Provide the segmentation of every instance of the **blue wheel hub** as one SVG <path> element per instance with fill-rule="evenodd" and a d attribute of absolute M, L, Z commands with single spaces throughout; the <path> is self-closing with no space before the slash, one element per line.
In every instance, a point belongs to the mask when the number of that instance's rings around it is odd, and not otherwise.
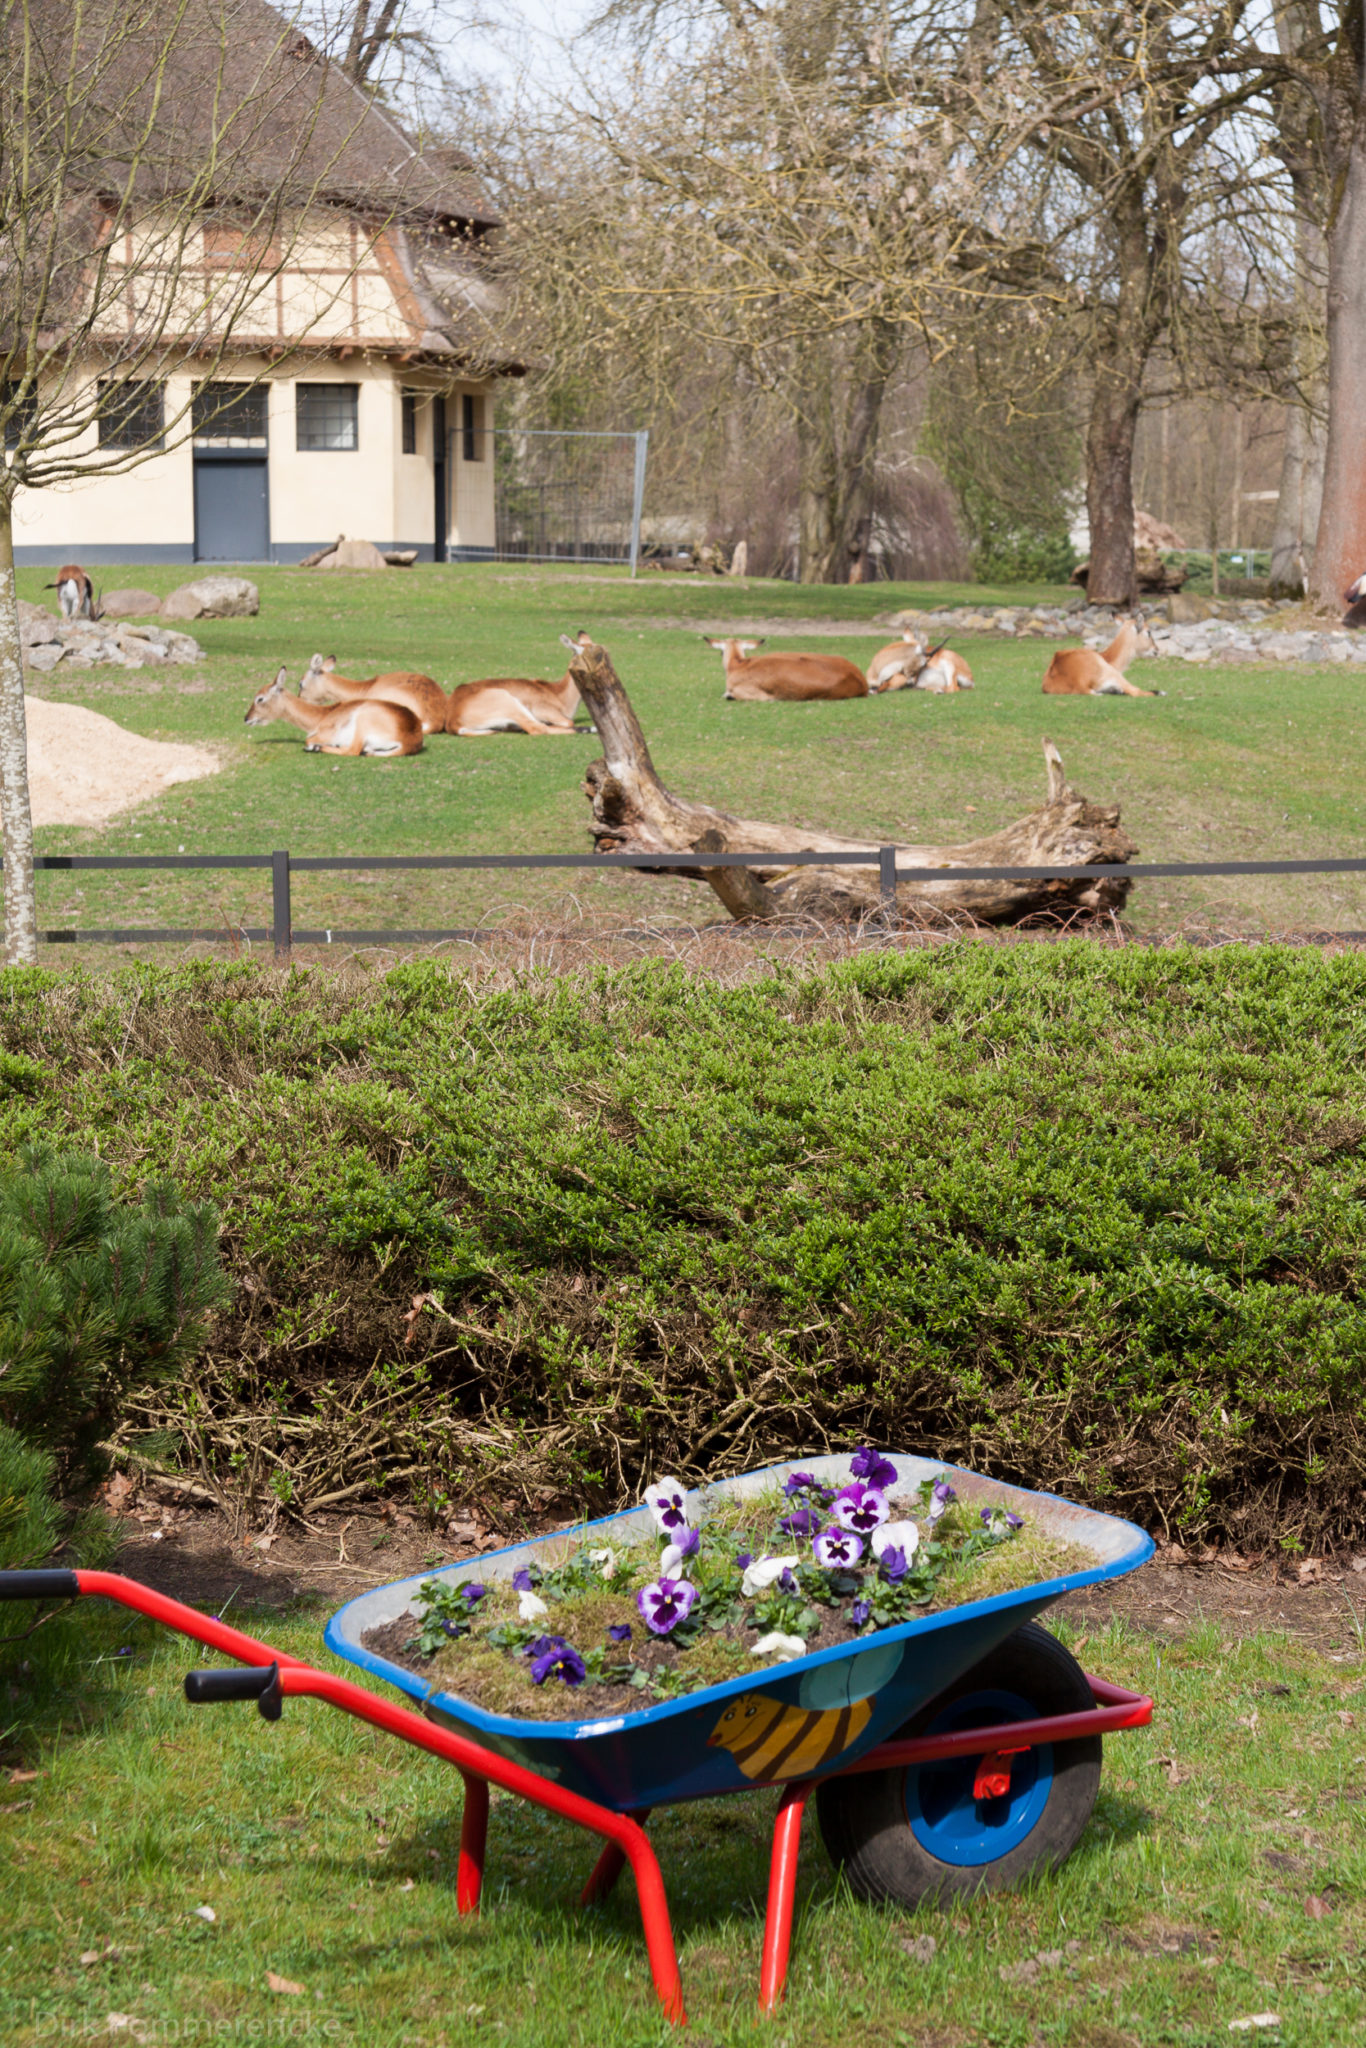
<path fill-rule="evenodd" d="M 944 1864 L 979 1867 L 1001 1859 L 1027 1838 L 1042 1817 L 1053 1785 L 1052 1745 L 1043 1745 L 1003 1760 L 1010 1770 L 1009 1791 L 999 1797 L 979 1800 L 974 1797 L 974 1783 L 981 1760 L 974 1757 L 946 1758 L 906 1770 L 904 1798 L 908 1822 L 916 1840 L 926 1852 Z M 1002 1690 L 981 1690 L 954 1701 L 923 1731 L 927 1736 L 1037 1718 L 1038 1708 L 1018 1695 Z"/>

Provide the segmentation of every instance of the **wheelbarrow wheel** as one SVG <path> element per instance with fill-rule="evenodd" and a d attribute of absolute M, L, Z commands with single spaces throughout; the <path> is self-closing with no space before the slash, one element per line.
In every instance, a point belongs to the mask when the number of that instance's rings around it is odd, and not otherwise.
<path fill-rule="evenodd" d="M 827 1850 L 859 1897 L 913 1906 L 928 1900 L 944 1901 L 986 1890 L 1009 1890 L 1031 1875 L 1057 1868 L 1072 1852 L 1093 1810 L 1100 1781 L 1102 1738 L 1093 1736 L 1031 1749 L 1001 1760 L 997 1768 L 1008 1775 L 1007 1787 L 994 1796 L 974 1797 L 981 1760 L 966 1757 L 824 1780 L 817 1789 L 818 1818 Z M 1095 1704 L 1082 1668 L 1058 1640 L 1033 1622 L 1022 1627 L 899 1730 L 894 1740 L 1086 1710 Z"/>

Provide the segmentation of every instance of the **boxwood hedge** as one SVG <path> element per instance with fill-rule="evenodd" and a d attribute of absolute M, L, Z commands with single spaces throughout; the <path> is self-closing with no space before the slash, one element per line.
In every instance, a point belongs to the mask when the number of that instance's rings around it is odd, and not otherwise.
<path fill-rule="evenodd" d="M 868 955 L 820 971 L 774 966 L 730 987 L 665 964 L 480 988 L 440 963 L 409 965 L 376 980 L 238 966 L 136 967 L 109 979 L 13 972 L 0 978 L 0 1147 L 70 1140 L 138 1178 L 164 1175 L 220 1208 L 236 1300 L 170 1405 L 143 1402 L 145 1426 L 172 1426 L 205 1463 L 307 1505 L 382 1483 L 487 1501 L 615 1503 L 652 1471 L 719 1472 L 864 1433 L 1118 1510 L 1191 1537 L 1223 1535 L 1250 1547 L 1358 1537 L 1366 1527 L 1363 1442 L 1366 965 L 1283 948 L 1101 949 L 1081 943 Z"/>

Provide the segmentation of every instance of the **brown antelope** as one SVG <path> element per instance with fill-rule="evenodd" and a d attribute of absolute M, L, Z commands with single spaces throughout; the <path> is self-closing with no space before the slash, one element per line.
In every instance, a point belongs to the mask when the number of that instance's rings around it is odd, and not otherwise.
<path fill-rule="evenodd" d="M 747 658 L 763 641 L 734 639 L 712 640 L 703 635 L 706 644 L 723 655 L 726 699 L 738 701 L 769 701 L 792 702 L 847 699 L 869 695 L 868 678 L 855 664 L 841 657 L 799 653 L 776 653 L 752 659 Z"/>
<path fill-rule="evenodd" d="M 867 670 L 870 693 L 915 689 L 941 694 L 974 688 L 972 673 L 965 661 L 943 643 L 927 652 L 923 640 L 908 628 L 901 642 L 891 643 L 874 656 Z"/>
<path fill-rule="evenodd" d="M 1127 680 L 1123 672 L 1135 655 L 1156 653 L 1156 647 L 1149 631 L 1141 622 L 1130 620 L 1121 625 L 1111 644 L 1102 652 L 1083 647 L 1054 652 L 1042 683 L 1043 693 L 1085 695 L 1108 694 L 1136 697 L 1165 696 L 1163 691 L 1141 689 Z"/>
<path fill-rule="evenodd" d="M 260 726 L 281 718 L 305 731 L 305 750 L 340 755 L 389 757 L 414 754 L 422 750 L 424 734 L 420 716 L 407 706 L 381 699 L 344 703 L 328 707 L 315 706 L 285 692 L 286 667 L 281 666 L 272 685 L 254 697 L 244 718 L 248 726 Z"/>
<path fill-rule="evenodd" d="M 447 695 L 433 678 L 417 672 L 390 672 L 367 679 L 353 679 L 337 675 L 335 657 L 312 656 L 299 690 L 304 701 L 314 705 L 370 699 L 397 703 L 415 712 L 426 734 L 446 731 Z"/>
<path fill-rule="evenodd" d="M 489 678 L 466 684 L 451 694 L 446 730 L 467 736 L 516 729 L 560 732 L 574 730 L 573 716 L 581 697 L 569 668 L 558 683 L 528 678 Z M 487 722 L 488 704 L 481 710 L 478 701 L 461 693 L 474 691 L 501 692 L 520 706 L 531 723 L 519 726 L 509 717 L 504 717 L 506 705 L 493 705 L 497 723 Z M 562 635 L 562 643 L 572 652 L 592 643 L 590 634 L 581 630 L 574 640 Z"/>
<path fill-rule="evenodd" d="M 1345 625 L 1355 628 L 1366 626 L 1366 573 L 1355 579 L 1344 594 L 1344 602 L 1348 608 L 1344 621 Z"/>
<path fill-rule="evenodd" d="M 59 568 L 54 582 L 43 587 L 57 590 L 60 609 L 63 617 L 69 620 L 77 618 L 93 620 L 96 615 L 94 588 L 90 578 L 80 565 L 69 563 Z"/>

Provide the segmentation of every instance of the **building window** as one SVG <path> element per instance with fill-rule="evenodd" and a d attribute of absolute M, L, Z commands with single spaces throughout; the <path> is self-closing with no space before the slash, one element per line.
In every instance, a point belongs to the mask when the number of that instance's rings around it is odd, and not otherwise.
<path fill-rule="evenodd" d="M 299 451 L 355 451 L 358 447 L 358 385 L 353 383 L 298 383 L 296 387 L 297 447 Z"/>
<path fill-rule="evenodd" d="M 401 395 L 401 453 L 414 456 L 418 451 L 417 430 L 419 393 L 405 390 Z"/>
<path fill-rule="evenodd" d="M 231 382 L 202 382 L 196 386 L 192 398 L 192 425 L 196 441 L 226 442 L 231 441 L 265 442 L 267 436 L 267 387 L 262 384 L 251 385 Z"/>
<path fill-rule="evenodd" d="M 16 381 L 0 387 L 0 403 L 5 411 L 4 444 L 6 450 L 15 451 L 37 417 L 37 393 L 31 385 L 21 400 L 18 396 L 20 386 Z"/>
<path fill-rule="evenodd" d="M 101 447 L 131 450 L 158 449 L 164 447 L 164 384 L 153 380 L 101 381 L 98 386 L 99 398 L 98 440 Z"/>
<path fill-rule="evenodd" d="M 482 459 L 483 419 L 483 397 L 466 393 L 462 398 L 463 458 L 468 464 Z"/>

